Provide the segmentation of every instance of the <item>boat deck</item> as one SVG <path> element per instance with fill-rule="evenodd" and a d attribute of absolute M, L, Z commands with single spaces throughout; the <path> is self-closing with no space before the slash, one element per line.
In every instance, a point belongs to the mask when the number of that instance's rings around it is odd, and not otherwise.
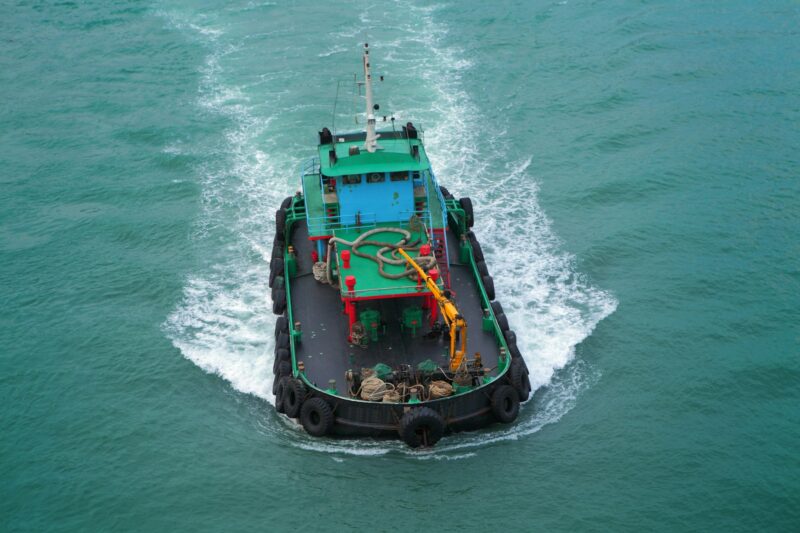
<path fill-rule="evenodd" d="M 447 339 L 439 335 L 434 339 L 426 338 L 428 320 L 426 315 L 423 327 L 413 335 L 408 331 L 402 331 L 400 320 L 401 309 L 409 303 L 409 299 L 418 297 L 413 295 L 403 298 L 370 300 L 358 303 L 359 309 L 370 308 L 379 310 L 386 326 L 386 333 L 376 342 L 370 342 L 366 349 L 348 343 L 348 325 L 339 291 L 329 285 L 316 282 L 312 273 L 311 251 L 314 245 L 309 239 L 305 221 L 300 221 L 293 230 L 291 240 L 297 252 L 298 264 L 297 276 L 292 278 L 290 284 L 293 319 L 302 323 L 302 342 L 296 344 L 296 359 L 304 363 L 306 375 L 312 383 L 325 390 L 334 379 L 339 392 L 343 392 L 346 387 L 345 373 L 350 369 L 358 370 L 383 363 L 395 368 L 401 364 L 415 365 L 429 359 L 446 369 L 449 361 Z M 450 264 L 451 289 L 457 306 L 469 326 L 468 353 L 471 358 L 475 352 L 480 353 L 485 367 L 494 368 L 498 365 L 499 349 L 494 334 L 481 329 L 483 314 L 478 287 L 467 265 L 459 264 L 451 253 Z M 457 241 L 448 228 L 447 237 L 452 250 L 458 250 Z M 364 258 L 363 260 L 372 264 L 377 274 L 377 264 Z"/>

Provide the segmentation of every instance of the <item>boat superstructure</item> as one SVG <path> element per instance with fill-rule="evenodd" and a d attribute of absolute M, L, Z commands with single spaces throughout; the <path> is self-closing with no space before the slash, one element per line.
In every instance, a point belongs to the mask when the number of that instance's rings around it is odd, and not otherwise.
<path fill-rule="evenodd" d="M 373 98 L 369 47 L 365 45 L 363 59 L 366 114 L 366 131 L 342 133 L 321 129 L 316 156 L 301 169 L 301 191 L 285 200 L 276 214 L 276 234 L 273 249 L 270 280 L 276 322 L 275 379 L 276 410 L 299 420 L 312 436 L 334 435 L 399 436 L 411 446 L 432 445 L 446 432 L 477 428 L 495 422 L 512 422 L 530 393 L 528 372 L 500 304 L 495 301 L 494 286 L 479 243 L 471 229 L 475 219 L 469 198 L 456 199 L 437 182 L 425 149 L 423 133 L 411 123 L 378 130 Z"/>

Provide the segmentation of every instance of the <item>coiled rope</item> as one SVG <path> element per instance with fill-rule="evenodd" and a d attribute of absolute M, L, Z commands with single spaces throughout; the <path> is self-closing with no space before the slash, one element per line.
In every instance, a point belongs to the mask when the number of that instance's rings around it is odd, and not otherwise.
<path fill-rule="evenodd" d="M 331 272 L 331 261 L 334 243 L 340 243 L 350 247 L 353 254 L 377 262 L 380 275 L 388 279 L 401 279 L 405 277 L 416 279 L 417 273 L 413 267 L 407 266 L 402 273 L 391 274 L 385 271 L 385 265 L 401 266 L 406 265 L 406 261 L 397 252 L 397 248 L 404 248 L 407 252 L 419 251 L 419 237 L 412 240 L 412 234 L 407 230 L 397 227 L 383 227 L 370 229 L 351 242 L 338 237 L 332 237 L 328 243 L 327 259 L 325 271 L 326 276 L 314 276 L 321 282 L 326 277 L 329 283 L 334 284 Z M 396 243 L 368 240 L 369 237 L 379 233 L 397 233 L 403 236 Z M 414 259 L 425 271 L 429 270 L 437 264 L 435 256 L 420 256 Z M 372 255 L 359 250 L 363 246 L 376 246 L 380 247 L 376 254 Z M 385 255 L 388 251 L 389 257 Z"/>

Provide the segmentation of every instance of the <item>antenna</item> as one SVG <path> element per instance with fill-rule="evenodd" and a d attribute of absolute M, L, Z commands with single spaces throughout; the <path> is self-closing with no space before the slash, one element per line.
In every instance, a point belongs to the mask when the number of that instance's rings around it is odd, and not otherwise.
<path fill-rule="evenodd" d="M 368 43 L 364 43 L 364 54 L 363 58 L 366 92 L 366 114 L 367 120 L 365 148 L 369 153 L 374 153 L 379 147 L 376 140 L 381 136 L 375 132 L 376 121 L 374 113 L 379 108 L 377 104 L 373 104 L 372 83 L 370 71 L 369 52 Z"/>

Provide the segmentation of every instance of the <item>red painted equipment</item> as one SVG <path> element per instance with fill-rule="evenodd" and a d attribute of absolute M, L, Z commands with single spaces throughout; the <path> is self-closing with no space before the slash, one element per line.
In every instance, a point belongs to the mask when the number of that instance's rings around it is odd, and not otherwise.
<path fill-rule="evenodd" d="M 355 288 L 356 282 L 356 277 L 352 275 L 348 275 L 345 279 L 345 283 L 348 289 L 348 292 L 353 293 Z"/>
<path fill-rule="evenodd" d="M 350 268 L 350 264 L 351 254 L 349 250 L 346 250 L 342 251 L 341 256 L 343 263 L 343 269 L 348 269 Z"/>

